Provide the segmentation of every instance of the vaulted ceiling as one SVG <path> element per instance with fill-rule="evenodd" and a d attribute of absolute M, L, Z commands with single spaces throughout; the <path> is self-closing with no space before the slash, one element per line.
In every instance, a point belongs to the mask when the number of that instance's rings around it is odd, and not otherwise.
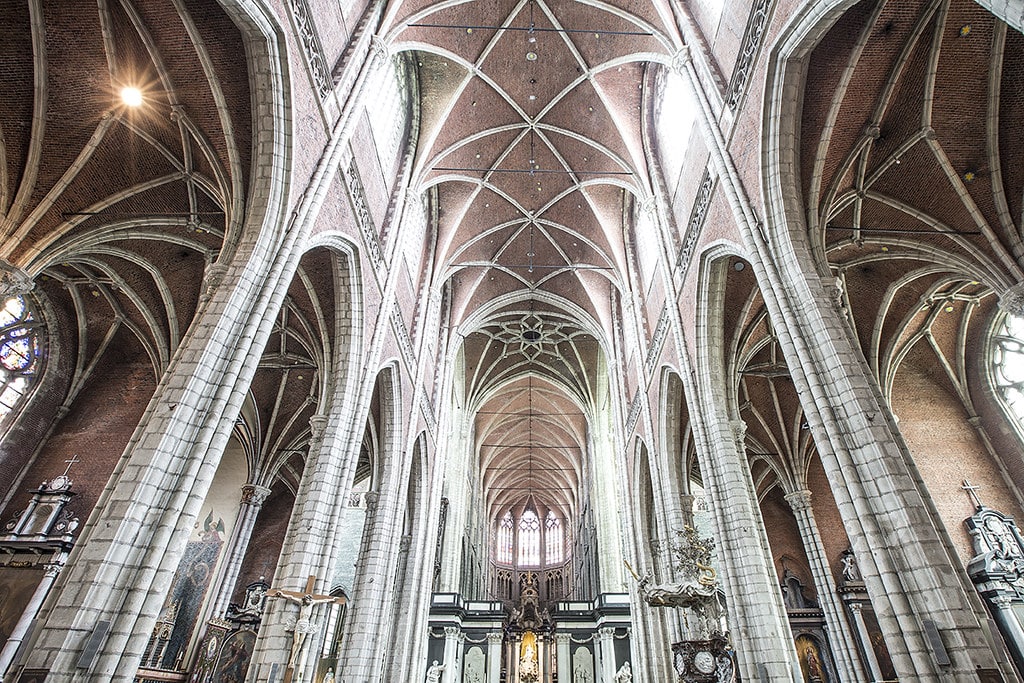
<path fill-rule="evenodd" d="M 429 2 L 418 0 L 396 4 L 383 29 L 393 50 L 413 52 L 420 71 L 422 122 L 413 183 L 433 193 L 439 213 L 435 267 L 444 276 L 454 324 L 464 337 L 465 375 L 469 405 L 478 411 L 475 434 L 484 484 L 492 514 L 533 496 L 571 516 L 577 510 L 588 438 L 588 422 L 597 406 L 596 393 L 618 294 L 631 274 L 626 239 L 636 211 L 652 194 L 642 131 L 645 73 L 651 62 L 668 63 L 681 45 L 670 3 L 626 0 L 489 0 L 482 2 Z"/>
<path fill-rule="evenodd" d="M 986 345 L 1000 294 L 1021 278 L 1024 184 L 1024 166 L 1020 162 L 1024 93 L 1019 84 L 1024 63 L 1024 37 L 969 0 L 863 1 L 841 16 L 810 56 L 800 126 L 800 180 L 810 238 L 821 272 L 837 276 L 837 296 L 879 385 L 890 402 L 904 372 L 925 377 L 963 407 L 964 417 L 982 416 L 1005 454 L 1019 450 L 1006 433 L 986 375 L 992 352 Z M 725 320 L 734 321 L 725 353 L 745 422 L 755 481 L 762 496 L 778 482 L 788 491 L 803 488 L 815 448 L 804 425 L 803 411 L 750 269 L 735 271 L 729 263 Z M 1017 458 L 1007 458 L 1015 477 L 1022 475 Z"/>

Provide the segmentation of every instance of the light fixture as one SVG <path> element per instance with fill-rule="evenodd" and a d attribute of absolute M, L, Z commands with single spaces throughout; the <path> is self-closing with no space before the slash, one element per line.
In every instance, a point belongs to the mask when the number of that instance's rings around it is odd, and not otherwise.
<path fill-rule="evenodd" d="M 129 107 L 137 107 L 142 105 L 144 100 L 143 95 L 140 89 L 132 86 L 126 86 L 121 89 L 120 94 L 122 102 Z"/>

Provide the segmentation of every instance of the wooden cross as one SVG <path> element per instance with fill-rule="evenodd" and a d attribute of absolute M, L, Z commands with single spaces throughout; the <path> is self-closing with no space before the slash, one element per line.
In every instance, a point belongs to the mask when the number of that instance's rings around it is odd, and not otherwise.
<path fill-rule="evenodd" d="M 984 506 L 981 502 L 977 492 L 981 487 L 972 484 L 967 480 L 965 479 L 961 488 L 966 491 L 971 498 L 977 510 L 981 510 Z"/>
<path fill-rule="evenodd" d="M 300 655 L 304 654 L 303 647 L 312 625 L 310 619 L 313 606 L 320 603 L 329 603 L 344 604 L 348 601 L 342 596 L 321 595 L 313 593 L 316 579 L 315 575 L 309 575 L 304 591 L 290 591 L 273 588 L 268 590 L 267 596 L 284 598 L 299 605 L 300 610 L 293 632 L 293 640 L 290 657 L 286 668 L 283 683 L 291 683 L 296 668 L 300 668 Z"/>

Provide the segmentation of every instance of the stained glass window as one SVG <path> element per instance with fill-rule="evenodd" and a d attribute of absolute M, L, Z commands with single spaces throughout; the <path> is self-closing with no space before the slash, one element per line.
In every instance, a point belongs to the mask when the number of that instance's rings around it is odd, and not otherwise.
<path fill-rule="evenodd" d="M 17 296 L 7 300 L 0 312 L 0 419 L 11 414 L 27 394 L 38 374 L 40 363 L 40 353 L 39 324 L 23 296 Z"/>
<path fill-rule="evenodd" d="M 536 513 L 531 510 L 525 510 L 520 520 L 518 539 L 519 543 L 518 566 L 540 566 L 540 521 Z"/>
<path fill-rule="evenodd" d="M 562 562 L 564 558 L 564 537 L 561 523 L 561 519 L 557 517 L 553 511 L 549 511 L 545 518 L 546 535 L 545 542 L 546 546 L 545 553 L 546 565 L 550 566 L 558 564 Z"/>
<path fill-rule="evenodd" d="M 994 339 L 993 349 L 994 357 L 994 379 L 997 390 L 1003 399 L 1010 413 L 1020 421 L 1024 421 L 1024 318 L 1013 316 L 1006 316 Z"/>
<path fill-rule="evenodd" d="M 508 511 L 501 520 L 497 536 L 496 557 L 496 561 L 501 564 L 511 564 L 513 551 L 514 521 L 511 511 Z"/>

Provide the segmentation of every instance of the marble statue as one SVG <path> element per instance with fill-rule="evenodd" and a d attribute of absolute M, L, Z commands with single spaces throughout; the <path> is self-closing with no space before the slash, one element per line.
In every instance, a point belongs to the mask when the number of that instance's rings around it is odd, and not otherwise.
<path fill-rule="evenodd" d="M 438 660 L 433 660 L 432 664 L 428 669 L 426 674 L 425 683 L 439 683 L 443 672 L 446 666 L 439 664 Z"/>

